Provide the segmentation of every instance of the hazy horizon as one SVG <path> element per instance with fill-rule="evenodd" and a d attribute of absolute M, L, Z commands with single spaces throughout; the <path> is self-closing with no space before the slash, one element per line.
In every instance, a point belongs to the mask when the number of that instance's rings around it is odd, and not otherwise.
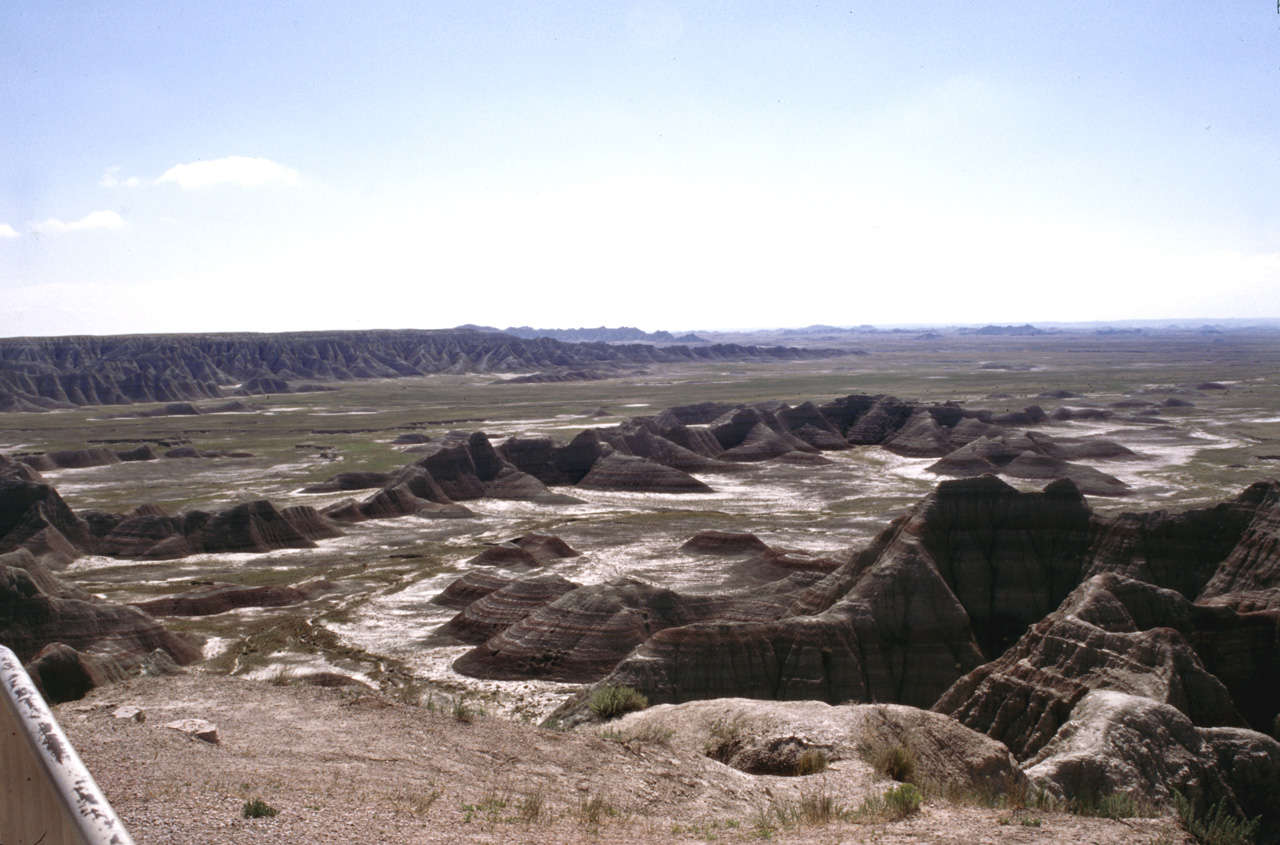
<path fill-rule="evenodd" d="M 900 331 L 953 331 L 972 332 L 983 327 L 1016 328 L 1028 325 L 1050 333 L 1085 332 L 1110 328 L 1125 329 L 1194 331 L 1203 328 L 1227 330 L 1280 330 L 1280 318 L 1226 318 L 1215 320 L 1186 318 L 1161 320 L 1155 319 L 1096 321 L 1017 323 L 974 322 L 970 323 L 927 323 L 867 324 L 811 324 L 804 326 L 748 326 L 717 329 L 687 328 L 670 329 L 666 328 L 646 329 L 626 325 L 568 326 L 510 326 L 502 327 L 471 323 L 448 327 L 374 326 L 359 328 L 325 327 L 284 330 L 231 329 L 183 332 L 85 332 L 56 335 L 0 335 L 0 341 L 26 338 L 93 337 L 179 335 L 282 334 L 357 331 L 389 332 L 406 331 L 447 331 L 457 329 L 506 332 L 517 329 L 557 332 L 604 330 L 609 331 L 636 329 L 652 334 L 664 331 L 678 337 L 691 334 L 723 335 L 781 333 L 797 333 L 828 328 L 843 331 L 891 332 Z"/>
<path fill-rule="evenodd" d="M 237 2 L 212 8 L 153 3 L 95 7 L 65 1 L 0 9 L 0 107 L 8 117 L 0 130 L 0 287 L 5 297 L 0 336 L 364 329 L 391 325 L 626 326 L 677 332 L 765 325 L 961 325 L 1280 318 L 1280 31 L 1280 17 L 1265 4 L 969 4 L 957 7 L 872 1 L 805 6 L 672 0 L 604 3 L 381 2 L 354 8 Z"/>

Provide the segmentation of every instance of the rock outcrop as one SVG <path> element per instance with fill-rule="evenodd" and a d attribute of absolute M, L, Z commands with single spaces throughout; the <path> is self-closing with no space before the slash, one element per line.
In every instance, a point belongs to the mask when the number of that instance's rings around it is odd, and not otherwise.
<path fill-rule="evenodd" d="M 560 559 L 575 557 L 580 554 L 558 537 L 533 533 L 506 542 L 494 544 L 469 561 L 469 565 L 498 566 L 510 569 L 526 570 L 548 566 Z"/>
<path fill-rule="evenodd" d="M 391 478 L 391 474 L 376 472 L 352 471 L 338 474 L 329 478 L 322 482 L 317 482 L 303 487 L 300 492 L 311 494 L 352 491 L 379 488 L 387 485 Z"/>
<path fill-rule="evenodd" d="M 698 751 L 749 774 L 796 775 L 800 758 L 807 751 L 819 751 L 830 761 L 849 761 L 860 765 L 873 749 L 900 746 L 909 750 L 921 774 L 927 772 L 931 786 L 960 793 L 1002 795 L 1027 785 L 1026 778 L 1004 746 L 937 713 L 899 705 L 873 704 L 832 705 L 811 700 L 781 703 L 736 698 L 728 698 L 673 705 L 657 705 L 611 723 L 612 734 L 623 737 L 670 732 L 669 745 Z"/>
<path fill-rule="evenodd" d="M 245 607 L 281 607 L 302 603 L 333 589 L 334 585 L 325 579 L 317 579 L 294 586 L 282 585 L 252 586 L 224 583 L 202 585 L 186 591 L 155 599 L 133 603 L 134 606 L 153 616 L 200 616 L 213 615 Z"/>
<path fill-rule="evenodd" d="M 0 453 L 0 480 L 6 480 L 25 481 L 44 484 L 44 480 L 38 471 L 25 462 L 13 459 Z"/>
<path fill-rule="evenodd" d="M 436 631 L 436 635 L 465 643 L 480 644 L 522 620 L 535 611 L 582 586 L 554 574 L 545 574 L 520 579 L 491 592 L 471 603 L 455 617 Z"/>
<path fill-rule="evenodd" d="M 590 470 L 577 484 L 577 488 L 632 492 L 669 493 L 706 493 L 713 492 L 712 488 L 687 473 L 642 457 L 612 453 L 595 461 Z"/>
<path fill-rule="evenodd" d="M 174 517 L 154 512 L 143 513 L 120 520 L 104 535 L 95 539 L 91 546 L 102 554 L 123 557 L 159 559 L 173 559 L 199 553 L 262 552 L 284 548 L 315 548 L 315 543 L 306 534 L 317 534 L 319 519 L 311 509 L 291 513 L 303 531 L 265 499 L 240 504 L 215 513 L 192 509 Z"/>
<path fill-rule="evenodd" d="M 82 449 L 56 451 L 20 457 L 23 462 L 42 472 L 61 469 L 77 469 L 116 464 L 121 462 L 121 457 L 111 450 L 99 447 Z"/>
<path fill-rule="evenodd" d="M 443 591 L 431 599 L 432 604 L 448 607 L 463 608 L 491 593 L 506 586 L 516 579 L 512 576 L 486 569 L 473 569 L 449 584 Z"/>
<path fill-rule="evenodd" d="M 154 651 L 161 651 L 176 664 L 185 665 L 201 659 L 201 649 L 195 641 L 173 633 L 138 608 L 101 601 L 64 582 L 24 548 L 0 556 L 0 643 L 7 645 L 23 662 L 37 661 L 33 674 L 48 678 L 51 695 L 82 695 L 89 687 L 84 685 L 103 683 L 155 664 Z"/>
<path fill-rule="evenodd" d="M 1122 599 L 1131 598 L 1141 607 L 1142 591 L 1125 591 L 1132 583 L 1115 576 L 1097 576 L 1079 587 L 1065 604 L 1027 633 L 1010 651 L 970 673 L 942 696 L 935 708 L 1005 743 L 1019 760 L 1036 754 L 1069 719 L 1074 707 L 1092 690 L 1105 689 L 1140 696 L 1178 708 L 1197 724 L 1207 726 L 1246 726 L 1223 683 L 1206 670 L 1184 635 L 1168 627 L 1139 628 Z"/>
<path fill-rule="evenodd" d="M 22 548 L 29 549 L 38 556 L 47 557 L 49 565 L 61 569 L 92 544 L 88 524 L 72 511 L 50 485 L 9 477 L 0 479 L 0 553 Z"/>
<path fill-rule="evenodd" d="M 743 532 L 730 532 L 713 529 L 698 532 L 680 547 L 683 551 L 707 554 L 723 555 L 758 554 L 770 551 L 770 547 L 754 534 Z"/>
<path fill-rule="evenodd" d="M 996 473 L 1012 478 L 1040 481 L 1069 479 L 1086 495 L 1121 496 L 1131 493 L 1130 487 L 1115 477 L 1087 465 L 1071 462 L 1084 459 L 1097 460 L 1137 459 L 1130 450 L 1106 440 L 1090 441 L 1077 438 L 1071 441 L 1058 441 L 1031 431 L 1024 435 L 1013 435 L 987 425 L 982 433 L 957 447 L 938 452 L 945 456 L 928 467 L 929 471 L 942 475 L 964 478 Z M 950 441 L 953 445 L 975 431 L 974 427 L 961 434 L 959 430 L 964 426 L 956 426 L 957 435 Z"/>
<path fill-rule="evenodd" d="M 1071 718 L 1026 766 L 1026 775 L 1038 786 L 1063 799 L 1094 805 L 1101 796 L 1124 792 L 1146 805 L 1172 810 L 1174 790 L 1187 798 L 1202 812 L 1215 803 L 1239 817 L 1260 818 L 1263 823 L 1257 842 L 1272 842 L 1280 831 L 1280 742 L 1253 731 L 1224 728 L 1198 728 L 1177 707 L 1118 691 L 1092 691 L 1075 706 Z"/>
<path fill-rule="evenodd" d="M 498 679 L 540 678 L 580 683 L 600 678 L 635 648 L 661 630 L 709 619 L 723 619 L 729 622 L 775 618 L 785 612 L 788 596 L 815 577 L 795 576 L 796 582 L 754 590 L 716 595 L 688 596 L 629 577 L 619 577 L 602 584 L 580 587 L 528 614 L 454 662 L 455 671 L 476 677 Z"/>

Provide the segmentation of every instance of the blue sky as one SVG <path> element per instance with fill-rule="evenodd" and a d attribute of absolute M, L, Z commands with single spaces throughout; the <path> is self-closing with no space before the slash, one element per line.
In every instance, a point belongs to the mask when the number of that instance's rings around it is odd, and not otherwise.
<path fill-rule="evenodd" d="M 781 2 L 374 2 L 7 4 L 0 13 L 0 335 L 406 327 L 635 325 L 649 329 L 1194 318 L 1280 318 L 1280 16 L 1270 1 L 1213 3 Z"/>

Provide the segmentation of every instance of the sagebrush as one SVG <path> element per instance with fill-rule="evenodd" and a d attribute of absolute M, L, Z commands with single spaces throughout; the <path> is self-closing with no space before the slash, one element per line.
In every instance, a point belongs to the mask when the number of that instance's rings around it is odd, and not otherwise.
<path fill-rule="evenodd" d="M 605 720 L 613 719 L 631 712 L 639 711 L 648 707 L 648 698 L 630 686 L 605 685 L 594 691 L 588 701 L 588 707 L 598 717 Z"/>

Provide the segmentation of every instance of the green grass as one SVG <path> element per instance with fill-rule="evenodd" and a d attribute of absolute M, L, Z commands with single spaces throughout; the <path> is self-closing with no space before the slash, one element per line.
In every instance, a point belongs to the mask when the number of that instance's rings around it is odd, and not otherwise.
<path fill-rule="evenodd" d="M 581 824 L 592 832 L 596 832 L 605 821 L 620 815 L 620 811 L 600 795 L 586 797 L 581 801 L 576 809 L 576 814 Z"/>
<path fill-rule="evenodd" d="M 881 775 L 895 781 L 919 785 L 916 756 L 911 748 L 901 741 L 873 744 L 863 749 L 860 756 Z"/>
<path fill-rule="evenodd" d="M 1240 818 L 1228 807 L 1226 798 L 1210 806 L 1204 807 L 1177 790 L 1172 790 L 1172 796 L 1176 811 L 1185 829 L 1202 845 L 1251 845 L 1262 821 L 1260 816 L 1251 820 Z"/>
<path fill-rule="evenodd" d="M 809 748 L 802 752 L 797 759 L 794 774 L 798 776 L 807 776 L 823 772 L 829 767 L 829 756 L 824 750 L 816 748 Z"/>
<path fill-rule="evenodd" d="M 454 720 L 460 723 L 469 724 L 473 723 L 478 716 L 483 715 L 483 711 L 479 708 L 467 702 L 465 698 L 459 697 L 454 702 L 451 709 L 451 715 Z"/>
<path fill-rule="evenodd" d="M 1157 810 L 1125 792 L 1115 792 L 1103 793 L 1087 789 L 1083 794 L 1071 800 L 1067 805 L 1068 812 L 1078 815 L 1111 819 L 1118 819 L 1152 817 L 1159 814 Z"/>
<path fill-rule="evenodd" d="M 913 814 L 918 811 L 924 798 L 916 786 L 910 783 L 902 783 L 886 792 L 883 798 L 886 815 L 891 819 L 900 819 Z"/>
<path fill-rule="evenodd" d="M 277 816 L 279 811 L 258 797 L 245 802 L 242 811 L 243 817 L 247 819 L 265 818 L 269 818 Z"/>
<path fill-rule="evenodd" d="M 669 745 L 675 734 L 674 729 L 654 724 L 649 724 L 633 728 L 625 732 L 609 729 L 602 731 L 600 735 L 602 739 L 626 745 L 633 742 Z"/>

